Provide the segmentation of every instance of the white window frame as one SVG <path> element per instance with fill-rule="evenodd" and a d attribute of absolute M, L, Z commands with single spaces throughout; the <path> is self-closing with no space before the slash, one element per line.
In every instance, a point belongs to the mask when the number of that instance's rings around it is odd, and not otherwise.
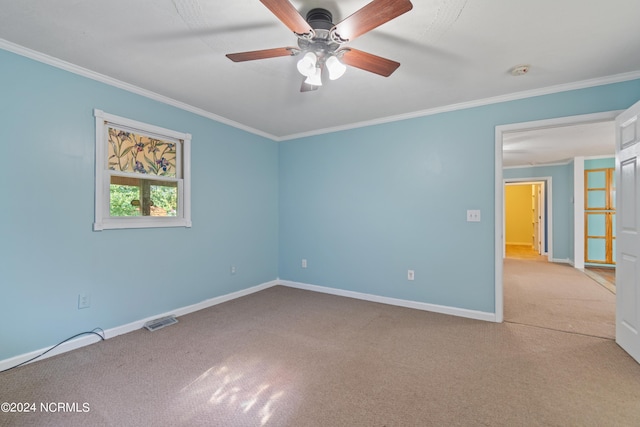
<path fill-rule="evenodd" d="M 157 227 L 191 227 L 191 184 L 190 180 L 191 158 L 191 134 L 178 132 L 106 113 L 96 108 L 94 114 L 96 122 L 95 189 L 95 221 L 93 226 L 94 232 L 109 229 L 150 228 Z M 181 154 L 178 146 L 177 151 L 178 212 L 176 217 L 153 217 L 149 216 L 131 217 L 110 217 L 110 177 L 115 172 L 108 169 L 108 127 L 122 128 L 156 138 L 175 142 L 182 145 Z M 163 180 L 163 176 L 153 176 L 153 180 Z"/>

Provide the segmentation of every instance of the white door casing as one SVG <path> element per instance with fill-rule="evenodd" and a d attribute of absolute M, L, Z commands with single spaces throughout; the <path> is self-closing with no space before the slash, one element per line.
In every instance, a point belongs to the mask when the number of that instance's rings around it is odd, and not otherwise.
<path fill-rule="evenodd" d="M 538 203 L 537 207 L 538 213 L 538 222 L 537 227 L 538 244 L 533 245 L 539 252 L 540 255 L 546 255 L 549 261 L 552 262 L 552 220 L 551 215 L 547 213 L 552 211 L 551 191 L 552 183 L 552 176 L 546 176 L 544 177 L 518 178 L 503 179 L 503 188 L 508 185 L 531 185 L 532 189 L 537 187 L 538 191 L 537 195 Z M 502 217 L 504 218 L 502 226 L 503 230 L 502 235 L 506 236 L 506 216 L 504 202 L 503 204 L 503 213 Z M 502 247 L 502 258 L 506 258 L 506 239 Z M 550 190 L 545 191 L 545 187 Z M 549 248 L 545 252 L 545 247 Z M 532 202 L 534 198 L 532 193 Z"/>
<path fill-rule="evenodd" d="M 542 223 L 543 202 L 542 197 L 542 189 L 541 191 L 542 184 L 536 183 L 532 185 L 532 200 L 533 216 L 532 220 L 533 224 L 533 246 L 540 256 L 543 254 L 542 241 L 543 232 Z"/>
<path fill-rule="evenodd" d="M 640 101 L 616 118 L 616 204 L 617 210 L 616 233 L 616 257 L 617 261 L 616 270 L 616 342 L 636 360 L 640 363 Z"/>
<path fill-rule="evenodd" d="M 504 235 L 504 196 L 503 161 L 503 137 L 506 133 L 561 126 L 565 126 L 614 120 L 621 111 L 608 111 L 605 112 L 540 120 L 496 126 L 494 151 L 495 157 L 495 170 L 494 174 L 495 182 L 494 194 L 495 210 L 494 250 L 495 264 L 494 268 L 495 274 L 495 309 L 494 322 L 502 322 L 504 318 L 503 263 L 505 254 Z M 581 239 L 574 245 L 575 261 L 583 259 L 584 247 L 583 240 L 584 234 L 581 227 L 574 235 L 574 239 Z M 548 185 L 549 192 L 546 197 L 548 202 L 548 223 L 546 229 L 551 233 L 553 228 L 551 221 L 553 217 L 551 205 L 552 198 L 551 191 L 552 185 Z M 553 261 L 553 239 L 550 233 L 547 238 L 548 244 L 548 258 Z M 584 214 L 580 215 L 575 221 L 583 225 Z M 576 198 L 576 203 L 582 200 L 582 192 L 580 198 Z M 582 161 L 577 166 L 582 167 Z M 578 182 L 581 178 L 577 176 Z M 582 264 L 580 268 L 584 266 L 583 260 Z"/>

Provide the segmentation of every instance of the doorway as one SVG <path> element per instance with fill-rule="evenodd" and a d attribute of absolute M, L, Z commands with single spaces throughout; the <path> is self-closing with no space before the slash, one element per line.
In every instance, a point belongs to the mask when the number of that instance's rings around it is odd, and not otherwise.
<path fill-rule="evenodd" d="M 505 235 L 504 210 L 503 152 L 503 141 L 505 134 L 540 129 L 540 130 L 601 122 L 613 122 L 620 111 L 599 113 L 507 125 L 497 126 L 495 132 L 495 236 L 494 240 L 495 260 L 495 322 L 502 322 L 504 318 L 503 260 L 505 251 L 504 240 Z M 574 193 L 570 200 L 565 200 L 573 205 L 573 228 L 572 232 L 574 239 L 571 243 L 573 259 L 566 259 L 568 263 L 573 263 L 575 267 L 583 268 L 584 228 L 584 215 L 582 210 L 580 215 L 575 214 L 576 206 L 582 207 L 584 203 L 584 195 L 581 191 Z M 573 177 L 575 186 L 582 189 L 584 177 L 582 159 L 575 164 Z M 570 158 L 579 158 L 580 154 L 572 154 Z M 553 241 L 549 239 L 549 248 L 553 248 Z M 551 209 L 548 218 L 553 218 Z M 551 224 L 547 229 L 552 230 Z M 549 200 L 553 199 L 548 195 Z"/>
<path fill-rule="evenodd" d="M 504 256 L 508 256 L 529 259 L 550 259 L 548 255 L 550 251 L 548 241 L 549 230 L 547 226 L 549 221 L 547 219 L 549 210 L 547 206 L 547 194 L 550 187 L 551 177 L 517 179 L 505 180 L 504 195 L 504 207 L 505 217 L 503 234 L 505 247 Z"/>

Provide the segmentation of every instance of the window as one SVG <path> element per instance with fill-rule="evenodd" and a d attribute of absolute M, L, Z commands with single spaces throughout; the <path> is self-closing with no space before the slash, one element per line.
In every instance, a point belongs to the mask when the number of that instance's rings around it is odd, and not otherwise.
<path fill-rule="evenodd" d="M 190 209 L 190 134 L 181 133 L 116 116 L 95 109 L 96 127 L 96 138 L 95 215 L 94 230 L 99 231 L 105 229 L 191 226 Z"/>

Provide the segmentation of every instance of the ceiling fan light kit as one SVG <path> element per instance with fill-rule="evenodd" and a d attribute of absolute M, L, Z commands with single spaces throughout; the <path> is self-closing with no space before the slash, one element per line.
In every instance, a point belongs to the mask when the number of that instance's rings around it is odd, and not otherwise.
<path fill-rule="evenodd" d="M 329 74 L 329 80 L 335 80 L 341 77 L 346 72 L 346 66 L 340 62 L 337 56 L 333 54 L 328 54 L 326 51 L 322 50 L 318 54 L 309 51 L 298 61 L 297 66 L 298 71 L 304 76 L 307 77 L 305 83 L 317 86 L 323 85 L 321 84 L 322 69 L 326 68 Z"/>
<path fill-rule="evenodd" d="M 316 67 L 314 73 L 308 76 L 307 77 L 304 82 L 305 83 L 309 85 L 316 86 L 322 86 L 321 75 L 321 69 Z"/>
<path fill-rule="evenodd" d="M 298 61 L 297 66 L 298 71 L 304 76 L 309 77 L 315 74 L 317 62 L 317 58 L 315 54 L 311 52 L 308 52 Z"/>
<path fill-rule="evenodd" d="M 332 15 L 328 10 L 320 8 L 311 9 L 304 19 L 288 0 L 260 0 L 270 11 L 292 31 L 298 39 L 298 47 L 288 47 L 236 53 L 226 55 L 231 61 L 238 62 L 284 56 L 303 56 L 297 63 L 297 69 L 305 77 L 301 89 L 302 93 L 322 85 L 322 71 L 326 68 L 330 80 L 336 80 L 344 74 L 348 65 L 386 77 L 392 74 L 401 65 L 394 61 L 344 46 L 348 42 L 365 33 L 411 10 L 413 6 L 409 0 L 374 0 L 339 23 L 333 24 Z"/>
<path fill-rule="evenodd" d="M 335 80 L 341 77 L 346 71 L 346 66 L 338 60 L 336 56 L 331 56 L 326 60 L 325 64 L 328 71 L 330 80 Z"/>

